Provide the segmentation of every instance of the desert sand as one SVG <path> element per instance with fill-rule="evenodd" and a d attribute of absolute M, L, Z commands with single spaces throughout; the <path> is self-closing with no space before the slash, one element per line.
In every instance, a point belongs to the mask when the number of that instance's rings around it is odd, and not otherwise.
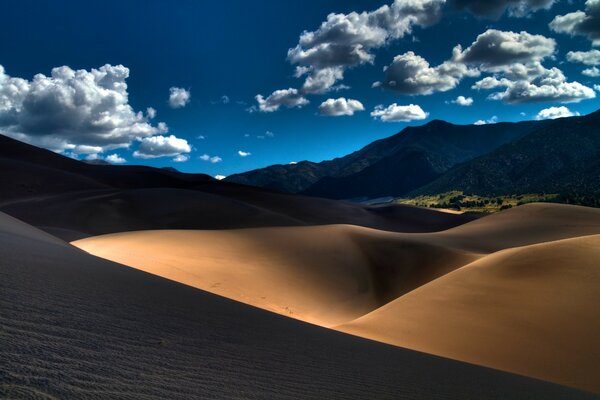
<path fill-rule="evenodd" d="M 2 338 L 0 357 L 0 397 L 4 398 L 231 399 L 367 399 L 433 399 L 592 399 L 596 396 L 564 387 L 374 342 L 287 318 L 102 259 L 94 257 L 40 230 L 0 213 L 0 334 Z"/>
<path fill-rule="evenodd" d="M 600 318 L 598 282 L 600 254 L 593 249 L 594 234 L 600 234 L 600 209 L 548 204 L 531 204 L 488 216 L 442 232 L 422 233 L 396 233 L 346 225 L 250 229 L 221 231 L 174 230 L 129 232 L 94 237 L 74 242 L 76 246 L 98 256 L 251 305 L 308 322 L 396 345 L 504 370 L 593 391 L 600 391 L 598 370 L 590 366 L 599 361 L 600 335 Z M 514 265 L 504 259 L 512 260 L 522 256 L 525 261 Z M 474 278 L 469 271 L 485 270 Z"/>
<path fill-rule="evenodd" d="M 600 393 L 600 378 L 598 370 L 600 363 L 600 246 L 600 234 L 504 250 L 485 257 L 427 284 L 365 316 L 336 328 L 342 331 L 425 352 L 509 371 Z"/>

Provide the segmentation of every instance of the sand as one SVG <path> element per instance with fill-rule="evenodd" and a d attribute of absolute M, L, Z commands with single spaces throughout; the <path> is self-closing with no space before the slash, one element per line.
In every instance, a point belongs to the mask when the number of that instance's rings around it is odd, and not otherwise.
<path fill-rule="evenodd" d="M 600 234 L 499 251 L 427 284 L 365 316 L 336 328 L 342 331 L 417 350 L 526 375 L 592 391 L 600 392 L 600 293 Z"/>
<path fill-rule="evenodd" d="M 26 224 L 0 213 L 0 398 L 226 399 L 398 399 L 592 399 L 596 396 L 547 383 L 373 342 L 287 318 L 92 256 Z"/>
<path fill-rule="evenodd" d="M 333 225 L 315 227 L 269 228 L 217 231 L 145 231 L 106 235 L 75 241 L 74 245 L 93 254 L 198 288 L 291 317 L 324 326 L 337 325 L 359 317 L 436 278 L 475 259 L 473 254 L 436 245 L 416 238 L 353 226 Z"/>
<path fill-rule="evenodd" d="M 308 322 L 396 345 L 594 391 L 600 391 L 598 370 L 590 367 L 598 358 L 600 343 L 600 309 L 594 306 L 598 303 L 596 275 L 598 254 L 593 251 L 554 249 L 562 239 L 588 240 L 587 235 L 600 234 L 600 209 L 548 204 L 531 204 L 488 216 L 442 232 L 426 233 L 394 233 L 346 225 L 251 229 L 220 231 L 174 230 L 129 232 L 95 237 L 73 242 L 76 246 L 93 254 L 244 303 Z M 524 251 L 530 248 L 535 249 L 523 264 L 535 269 L 535 273 L 512 274 L 513 268 L 502 258 L 505 253 Z M 489 273 L 471 281 L 462 276 L 479 264 L 496 265 L 497 274 Z M 454 286 L 480 294 L 471 304 L 458 295 L 442 297 L 443 290 Z M 543 283 L 555 297 L 538 297 Z M 573 270 L 562 270 L 572 255 L 577 261 Z M 443 325 L 446 320 L 456 320 L 457 324 Z M 502 273 L 514 276 L 503 282 Z"/>

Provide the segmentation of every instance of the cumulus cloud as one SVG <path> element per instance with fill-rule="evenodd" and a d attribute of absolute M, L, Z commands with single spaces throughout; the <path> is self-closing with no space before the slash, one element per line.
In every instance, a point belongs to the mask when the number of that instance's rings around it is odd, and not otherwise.
<path fill-rule="evenodd" d="M 401 106 L 394 103 L 386 107 L 382 105 L 377 105 L 370 115 L 374 118 L 386 122 L 406 122 L 416 120 L 422 120 L 428 117 L 429 113 L 423 111 L 421 107 L 413 104 Z"/>
<path fill-rule="evenodd" d="M 157 112 L 154 108 L 150 107 L 149 106 L 146 110 L 146 117 L 149 119 L 153 119 L 156 117 L 157 113 Z"/>
<path fill-rule="evenodd" d="M 498 118 L 497 116 L 493 116 L 487 120 L 478 120 L 473 123 L 475 125 L 479 125 L 494 124 L 498 122 Z"/>
<path fill-rule="evenodd" d="M 473 89 L 486 90 L 505 88 L 503 92 L 492 93 L 489 98 L 493 100 L 500 100 L 510 103 L 520 103 L 549 101 L 574 102 L 596 97 L 594 91 L 578 82 L 568 82 L 561 70 L 555 67 L 548 69 L 541 63 L 546 59 L 554 56 L 556 45 L 555 39 L 523 32 L 514 32 L 489 29 L 478 36 L 470 46 L 463 50 L 460 46 L 455 46 L 451 59 L 435 67 L 431 67 L 425 59 L 411 52 L 396 56 L 392 64 L 386 69 L 384 82 L 375 84 L 404 94 L 415 95 L 428 95 L 433 93 L 446 91 L 454 88 L 466 77 L 475 77 L 482 73 L 494 74 L 485 77 L 473 85 Z"/>
<path fill-rule="evenodd" d="M 150 119 L 155 116 L 153 109 L 148 109 L 145 116 L 142 112 L 135 112 L 129 103 L 126 80 L 129 76 L 129 69 L 121 65 L 114 66 L 107 64 L 97 69 L 85 70 L 74 70 L 67 66 L 53 68 L 50 75 L 38 74 L 30 81 L 25 79 L 9 76 L 0 65 L 0 132 L 20 140 L 55 151 L 73 154 L 90 154 L 103 152 L 118 148 L 127 148 L 134 140 L 167 132 L 168 128 L 165 123 L 151 124 Z"/>
<path fill-rule="evenodd" d="M 111 163 L 114 164 L 120 164 L 125 163 L 128 161 L 117 154 L 109 154 L 105 159 L 106 161 Z"/>
<path fill-rule="evenodd" d="M 330 98 L 323 102 L 319 107 L 319 114 L 326 116 L 352 116 L 355 112 L 364 110 L 364 106 L 360 101 L 352 99 L 348 99 L 341 97 L 337 99 Z"/>
<path fill-rule="evenodd" d="M 456 57 L 455 59 L 476 66 L 480 71 L 495 74 L 484 78 L 473 85 L 473 89 L 486 90 L 498 88 L 506 88 L 503 92 L 492 93 L 489 98 L 493 100 L 500 100 L 510 103 L 528 103 L 549 101 L 570 102 L 575 102 L 596 97 L 594 91 L 578 82 L 568 82 L 562 71 L 556 67 L 548 68 L 544 67 L 542 63 L 545 59 L 554 56 L 556 44 L 555 40 L 541 35 L 533 35 L 526 32 L 507 32 L 491 29 L 478 36 L 475 42 Z"/>
<path fill-rule="evenodd" d="M 339 80 L 343 79 L 343 75 L 344 71 L 342 67 L 327 67 L 329 68 L 317 69 L 313 73 L 311 68 L 303 69 L 302 68 L 298 69 L 296 75 L 305 71 L 309 73 L 302 87 L 303 93 L 312 94 L 318 94 L 325 93 L 332 90 L 348 88 L 347 86 L 341 85 L 335 86 L 335 83 Z"/>
<path fill-rule="evenodd" d="M 431 25 L 440 19 L 442 7 L 446 0 L 396 0 L 390 5 L 385 5 L 375 10 L 362 12 L 352 12 L 347 14 L 333 13 L 329 14 L 324 22 L 314 31 L 305 31 L 300 35 L 298 43 L 295 47 L 288 49 L 287 59 L 291 64 L 296 65 L 295 77 L 305 77 L 300 92 L 295 88 L 293 93 L 289 89 L 276 91 L 266 99 L 260 95 L 255 96 L 260 111 L 271 112 L 278 110 L 282 104 L 291 107 L 303 106 L 309 102 L 303 96 L 307 94 L 320 94 L 348 87 L 337 83 L 343 79 L 345 70 L 366 63 L 373 63 L 375 57 L 374 50 L 383 47 L 391 41 L 411 33 L 414 27 Z M 255 107 L 248 110 L 254 111 Z"/>
<path fill-rule="evenodd" d="M 600 77 L 600 69 L 596 67 L 591 67 L 593 68 L 588 68 L 583 70 L 582 73 L 584 75 L 591 77 Z"/>
<path fill-rule="evenodd" d="M 535 119 L 538 120 L 554 119 L 581 115 L 577 112 L 573 112 L 568 108 L 564 106 L 559 107 L 552 107 L 541 110 L 536 116 Z"/>
<path fill-rule="evenodd" d="M 600 50 L 593 49 L 589 51 L 571 51 L 567 53 L 567 60 L 574 63 L 581 63 L 590 66 L 600 65 Z"/>
<path fill-rule="evenodd" d="M 181 108 L 186 106 L 189 102 L 191 98 L 191 94 L 190 91 L 182 88 L 172 87 L 168 90 L 170 91 L 169 98 L 168 102 L 171 108 Z"/>
<path fill-rule="evenodd" d="M 479 35 L 473 43 L 459 55 L 455 58 L 460 61 L 470 64 L 475 64 L 486 70 L 502 70 L 503 67 L 516 63 L 526 63 L 540 61 L 554 54 L 556 43 L 554 39 L 545 37 L 541 35 L 534 35 L 524 31 L 520 32 L 502 31 L 494 29 L 488 29 L 487 31 Z"/>
<path fill-rule="evenodd" d="M 392 40 L 401 38 L 410 33 L 415 26 L 428 26 L 438 21 L 441 15 L 441 8 L 446 0 L 396 0 L 390 5 L 385 5 L 375 10 L 368 12 L 341 14 L 331 13 L 316 31 L 304 31 L 300 36 L 298 44 L 294 48 L 288 49 L 288 60 L 309 73 L 306 84 L 311 80 L 319 80 L 318 76 L 324 70 L 330 70 L 326 73 L 330 78 L 327 85 L 320 86 L 321 91 L 333 86 L 334 82 L 343 77 L 343 69 L 366 63 L 372 63 L 374 59 L 373 50 L 383 46 Z"/>
<path fill-rule="evenodd" d="M 550 9 L 556 0 L 450 0 L 449 4 L 453 7 L 460 10 L 465 10 L 479 17 L 490 18 L 494 19 L 498 18 L 508 10 L 509 16 L 520 17 L 524 17 L 533 12 L 543 9 Z"/>
<path fill-rule="evenodd" d="M 600 0 L 587 0 L 585 4 L 585 11 L 577 11 L 563 15 L 556 16 L 550 24 L 550 29 L 558 33 L 564 33 L 573 36 L 578 35 L 585 36 L 590 40 L 594 46 L 600 46 Z"/>
<path fill-rule="evenodd" d="M 148 137 L 141 139 L 139 147 L 132 155 L 137 158 L 148 159 L 162 157 L 175 157 L 184 153 L 190 153 L 192 149 L 187 140 L 175 137 L 174 135 L 166 136 L 159 135 L 159 136 Z"/>
<path fill-rule="evenodd" d="M 456 98 L 456 99 L 451 101 L 451 103 L 456 104 L 462 106 L 467 106 L 465 107 L 471 106 L 474 102 L 473 98 L 471 97 L 466 97 L 461 95 Z"/>
<path fill-rule="evenodd" d="M 207 154 L 204 154 L 198 157 L 201 160 L 206 161 L 212 163 L 217 163 L 222 161 L 222 158 L 218 156 L 211 156 Z"/>
<path fill-rule="evenodd" d="M 218 180 L 222 180 L 226 178 L 228 176 L 220 175 L 215 175 L 214 178 Z"/>
<path fill-rule="evenodd" d="M 468 68 L 466 64 L 454 61 L 454 58 L 435 67 L 430 67 L 429 63 L 425 59 L 411 51 L 394 57 L 392 64 L 385 69 L 385 80 L 380 83 L 376 83 L 375 86 L 379 86 L 405 94 L 412 95 L 427 95 L 437 92 L 442 92 L 450 90 L 456 87 L 461 80 L 466 76 L 479 76 L 479 71 Z"/>
<path fill-rule="evenodd" d="M 188 161 L 189 160 L 189 156 L 188 155 L 180 154 L 178 155 L 176 155 L 173 159 L 174 162 L 179 162 L 179 163 Z"/>
<path fill-rule="evenodd" d="M 251 153 L 249 152 L 244 151 L 240 150 L 239 149 L 238 154 L 241 157 L 246 157 L 251 155 Z"/>
<path fill-rule="evenodd" d="M 278 110 L 282 106 L 289 108 L 302 107 L 310 102 L 307 99 L 303 97 L 301 93 L 295 88 L 291 88 L 287 89 L 275 90 L 273 93 L 266 98 L 259 94 L 255 98 L 258 104 L 259 111 L 264 112 L 273 112 Z"/>
<path fill-rule="evenodd" d="M 567 82 L 563 72 L 555 67 L 547 69 L 539 64 L 535 64 L 530 67 L 519 65 L 514 69 L 506 71 L 509 78 L 498 79 L 494 77 L 488 77 L 474 84 L 473 89 L 490 89 L 504 87 L 504 91 L 493 93 L 488 97 L 492 100 L 501 100 L 512 104 L 552 101 L 565 102 L 563 103 L 578 102 L 587 99 L 595 98 L 595 93 L 592 89 L 577 82 Z"/>

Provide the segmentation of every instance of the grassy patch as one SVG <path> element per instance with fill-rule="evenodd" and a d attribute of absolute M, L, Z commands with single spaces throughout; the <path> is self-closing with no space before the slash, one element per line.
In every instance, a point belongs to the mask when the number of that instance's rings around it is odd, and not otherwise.
<path fill-rule="evenodd" d="M 524 204 L 535 202 L 555 202 L 559 199 L 557 194 L 530 194 L 490 197 L 474 195 L 469 195 L 459 191 L 453 191 L 437 195 L 425 196 L 420 196 L 412 198 L 399 198 L 395 199 L 395 203 L 414 205 L 423 207 L 440 208 L 462 211 L 494 212 Z"/>

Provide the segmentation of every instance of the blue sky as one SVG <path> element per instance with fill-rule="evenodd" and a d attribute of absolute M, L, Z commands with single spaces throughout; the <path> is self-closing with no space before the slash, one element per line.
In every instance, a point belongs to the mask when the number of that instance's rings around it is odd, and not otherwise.
<path fill-rule="evenodd" d="M 23 1 L 4 3 L 0 44 L 0 132 L 80 159 L 109 157 L 111 161 L 174 167 L 182 171 L 226 175 L 272 164 L 308 160 L 318 161 L 344 155 L 378 139 L 394 134 L 406 126 L 441 119 L 460 124 L 521 120 L 590 112 L 599 108 L 600 66 L 599 1 L 506 0 L 480 1 L 476 0 L 296 1 L 129 1 L 92 2 L 68 1 Z M 309 90 L 305 83 L 308 76 L 317 79 L 320 72 L 344 75 Z M 180 99 L 169 104 L 170 88 L 180 88 L 189 93 L 188 102 Z M 277 90 L 298 89 L 297 93 L 284 92 L 281 102 L 269 94 Z M 493 89 L 473 89 L 477 82 L 489 84 L 494 79 Z M 456 104 L 458 95 L 466 98 L 470 106 Z M 303 68 L 304 75 L 295 78 L 296 67 Z M 267 101 L 261 106 L 255 97 L 260 94 Z M 499 53 L 495 50 L 504 46 L 509 50 Z M 67 66 L 54 74 L 52 68 Z M 458 44 L 463 48 L 452 54 Z M 330 12 L 339 16 L 328 19 Z"/>

